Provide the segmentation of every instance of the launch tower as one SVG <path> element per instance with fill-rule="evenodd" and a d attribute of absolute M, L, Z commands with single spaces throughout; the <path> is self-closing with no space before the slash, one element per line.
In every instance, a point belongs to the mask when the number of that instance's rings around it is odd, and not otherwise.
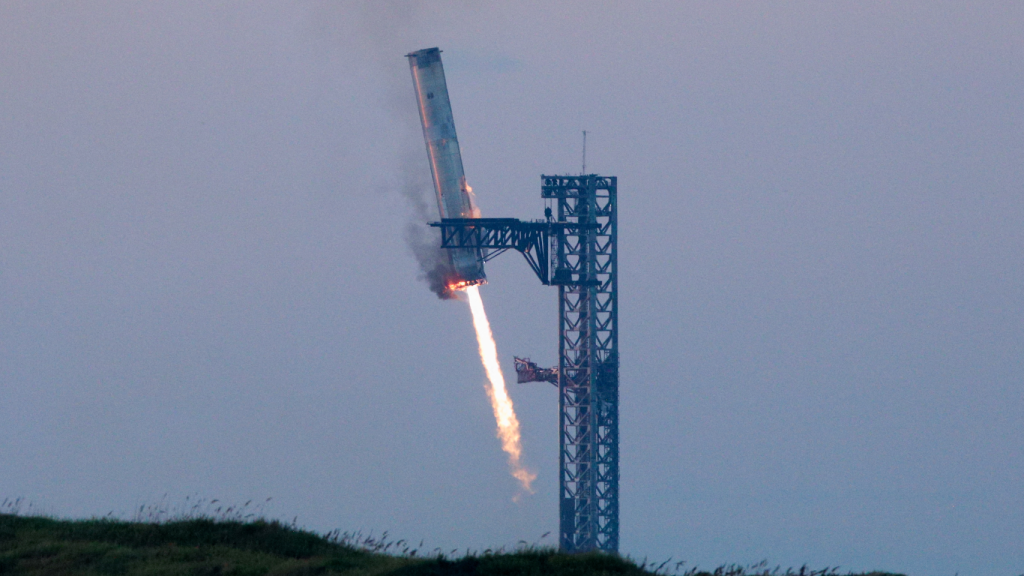
<path fill-rule="evenodd" d="M 570 552 L 600 550 L 617 553 L 619 542 L 618 358 L 617 243 L 617 178 L 591 174 L 575 176 L 542 176 L 541 196 L 555 202 L 555 211 L 547 210 L 545 220 L 529 222 L 511 218 L 448 218 L 432 224 L 442 230 L 442 248 L 481 249 L 486 261 L 511 248 L 521 252 L 543 284 L 559 287 L 559 368 L 543 369 L 526 359 L 515 359 L 519 382 L 555 380 L 559 390 L 560 438 L 560 549 Z"/>
<path fill-rule="evenodd" d="M 617 552 L 619 537 L 618 386 L 616 177 L 589 176 L 543 176 L 542 197 L 557 200 L 556 221 L 574 225 L 555 228 L 552 251 L 555 264 L 552 281 L 559 289 L 559 371 L 560 457 L 560 548 L 568 551 L 597 549 Z"/>

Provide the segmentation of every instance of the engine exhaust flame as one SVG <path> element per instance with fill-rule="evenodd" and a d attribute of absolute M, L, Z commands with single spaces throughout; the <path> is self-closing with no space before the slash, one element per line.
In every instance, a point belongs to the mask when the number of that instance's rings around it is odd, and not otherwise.
<path fill-rule="evenodd" d="M 497 356 L 496 346 L 479 291 L 478 286 L 468 286 L 464 290 L 468 296 L 478 343 L 480 356 L 490 385 L 487 389 L 497 423 L 497 435 L 502 444 L 502 448 L 507 454 L 512 474 L 527 492 L 533 493 L 531 485 L 536 478 L 535 474 L 526 469 L 521 460 L 521 444 L 519 423 L 511 400 L 508 396 L 504 379 Z"/>

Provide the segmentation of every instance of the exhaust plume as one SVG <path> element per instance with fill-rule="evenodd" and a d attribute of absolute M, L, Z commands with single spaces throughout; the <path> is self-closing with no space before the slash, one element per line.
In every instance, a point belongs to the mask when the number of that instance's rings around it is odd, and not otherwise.
<path fill-rule="evenodd" d="M 521 460 L 521 443 L 519 423 L 511 400 L 508 396 L 504 379 L 497 356 L 496 346 L 477 285 L 469 287 L 464 290 L 468 297 L 482 362 L 490 385 L 487 389 L 497 423 L 497 437 L 501 440 L 502 448 L 508 455 L 508 460 L 512 475 L 517 479 L 526 491 L 532 493 L 531 483 L 536 479 L 536 475 L 525 468 Z"/>

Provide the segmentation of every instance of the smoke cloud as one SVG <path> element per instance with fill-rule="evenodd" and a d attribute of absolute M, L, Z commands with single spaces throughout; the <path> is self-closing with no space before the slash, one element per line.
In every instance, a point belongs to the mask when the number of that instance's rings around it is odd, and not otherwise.
<path fill-rule="evenodd" d="M 429 289 L 442 299 L 456 299 L 454 292 L 448 288 L 454 275 L 447 252 L 440 247 L 441 241 L 439 231 L 426 225 L 426 223 L 437 218 L 428 199 L 430 185 L 426 177 L 422 162 L 416 162 L 411 150 L 406 152 L 401 163 L 401 178 L 400 193 L 407 202 L 411 210 L 410 221 L 405 224 L 404 239 L 420 268 L 419 279 L 427 282 Z"/>
<path fill-rule="evenodd" d="M 393 126 L 402 136 L 398 139 L 397 188 L 410 210 L 403 234 L 404 240 L 419 267 L 418 279 L 426 282 L 430 290 L 442 299 L 455 299 L 456 295 L 448 287 L 455 276 L 446 250 L 440 248 L 440 232 L 426 224 L 438 219 L 418 114 L 407 60 L 403 55 L 426 46 L 416 39 L 420 1 L 400 0 L 387 3 L 366 3 L 357 10 L 364 46 L 377 65 L 383 90 L 380 103 L 392 118 Z M 326 33 L 353 16 L 352 6 L 328 2 L 314 3 L 315 19 Z M 385 187 L 389 193 L 396 184 L 391 184 Z"/>

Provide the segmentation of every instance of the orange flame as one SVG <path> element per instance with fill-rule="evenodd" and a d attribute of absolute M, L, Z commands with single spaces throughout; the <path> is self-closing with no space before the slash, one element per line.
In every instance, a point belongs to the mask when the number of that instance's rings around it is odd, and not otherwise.
<path fill-rule="evenodd" d="M 490 385 L 487 389 L 497 423 L 497 435 L 502 444 L 502 448 L 507 454 L 512 474 L 521 484 L 525 491 L 532 493 L 531 483 L 536 479 L 536 475 L 525 468 L 521 461 L 522 452 L 519 423 L 511 400 L 508 396 L 504 379 L 497 356 L 496 345 L 477 286 L 469 286 L 464 289 L 468 297 L 477 337 L 480 356 Z"/>
<path fill-rule="evenodd" d="M 460 280 L 448 284 L 447 287 L 450 291 L 458 291 L 463 290 L 471 286 L 480 285 L 486 283 L 484 280 Z"/>

